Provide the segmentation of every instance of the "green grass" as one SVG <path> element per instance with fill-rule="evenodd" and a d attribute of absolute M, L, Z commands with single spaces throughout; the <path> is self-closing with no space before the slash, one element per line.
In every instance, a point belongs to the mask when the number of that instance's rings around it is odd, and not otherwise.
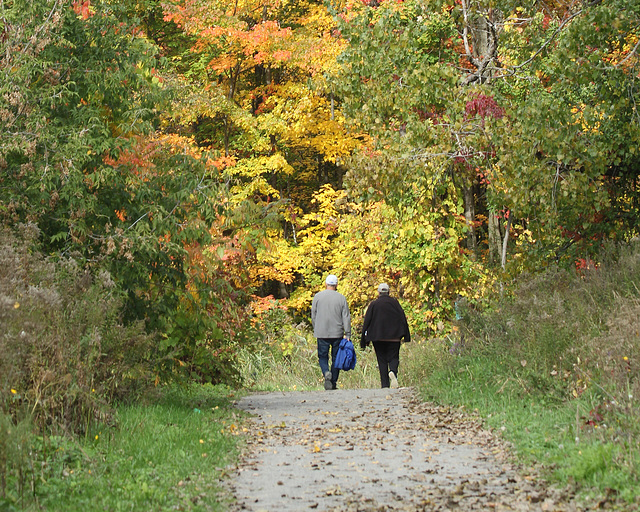
<path fill-rule="evenodd" d="M 444 357 L 433 365 L 436 367 L 420 387 L 423 399 L 439 403 L 464 407 L 479 414 L 484 419 L 485 425 L 495 431 L 511 444 L 518 461 L 525 467 L 536 467 L 547 481 L 560 487 L 571 486 L 584 500 L 595 500 L 614 495 L 620 507 L 635 506 L 640 492 L 638 473 L 640 466 L 640 449 L 627 430 L 628 443 L 621 439 L 625 434 L 615 416 L 604 417 L 593 425 L 588 424 L 590 413 L 601 400 L 600 396 L 589 391 L 572 400 L 559 400 L 555 397 L 536 393 L 528 387 L 529 381 L 522 366 L 519 372 L 515 366 L 507 369 L 503 361 L 485 355 L 476 354 L 451 358 L 448 365 L 443 365 Z"/>
<path fill-rule="evenodd" d="M 586 498 L 606 501 L 625 510 L 637 510 L 640 505 L 640 360 L 640 244 L 610 247 L 601 256 L 599 268 L 579 274 L 570 269 L 552 268 L 529 277 L 522 275 L 481 304 L 469 304 L 458 326 L 466 337 L 463 350 L 453 350 L 455 338 L 450 335 L 415 346 L 421 349 L 414 354 L 415 381 L 424 398 L 438 403 L 458 405 L 479 413 L 489 427 L 499 431 L 513 446 L 518 459 L 525 465 L 536 465 L 547 479 L 561 487 L 570 486 Z"/>
<path fill-rule="evenodd" d="M 72 442 L 59 437 L 39 441 L 43 458 L 36 463 L 35 496 L 29 488 L 23 500 L 6 500 L 0 503 L 1 510 L 39 510 L 71 512 L 157 510 L 212 511 L 223 510 L 220 481 L 227 465 L 234 462 L 238 449 L 238 413 L 231 408 L 232 395 L 226 387 L 194 386 L 188 389 L 164 389 L 153 400 L 143 404 L 119 407 L 114 418 L 115 425 L 97 427 L 80 442 Z"/>
<path fill-rule="evenodd" d="M 640 358 L 640 248 L 618 255 L 592 275 L 580 276 L 557 269 L 519 281 L 520 286 L 497 294 L 476 310 L 468 311 L 462 323 L 466 343 L 461 347 L 455 335 L 443 333 L 442 338 L 426 340 L 417 335 L 401 348 L 399 384 L 417 388 L 425 400 L 462 407 L 483 417 L 487 427 L 495 430 L 513 445 L 514 454 L 524 466 L 536 466 L 550 483 L 575 489 L 584 499 L 606 500 L 625 510 L 638 510 L 640 487 Z M 6 430 L 8 415 L 0 416 L 0 447 L 12 447 L 13 466 L 8 467 L 7 499 L 0 501 L 0 510 L 84 511 L 89 510 L 223 510 L 225 500 L 219 483 L 227 465 L 233 462 L 238 452 L 238 412 L 231 408 L 232 393 L 225 387 L 195 386 L 187 388 L 168 388 L 142 403 L 117 408 L 113 421 L 94 429 L 79 442 L 63 437 L 34 438 L 28 428 L 28 418 Z M 267 316 L 260 327 L 265 342 L 249 348 L 239 348 L 236 356 L 247 391 L 323 390 L 323 381 L 318 365 L 315 339 L 305 324 L 295 324 L 280 310 Z M 357 348 L 358 362 L 355 370 L 340 373 L 340 389 L 378 388 L 379 378 L 374 352 Z"/>

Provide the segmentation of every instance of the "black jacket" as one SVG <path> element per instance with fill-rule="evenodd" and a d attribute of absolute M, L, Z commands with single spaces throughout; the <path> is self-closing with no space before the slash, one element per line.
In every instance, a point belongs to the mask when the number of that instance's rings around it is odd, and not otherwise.
<path fill-rule="evenodd" d="M 369 342 L 376 341 L 403 340 L 408 343 L 411 339 L 408 324 L 405 313 L 397 299 L 386 295 L 382 295 L 369 304 L 365 315 L 360 344 L 361 348 L 365 348 Z"/>

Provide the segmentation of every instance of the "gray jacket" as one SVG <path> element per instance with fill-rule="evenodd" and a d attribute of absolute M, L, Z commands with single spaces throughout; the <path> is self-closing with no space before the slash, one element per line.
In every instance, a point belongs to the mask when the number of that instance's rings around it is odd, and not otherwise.
<path fill-rule="evenodd" d="M 311 309 L 311 317 L 314 329 L 314 336 L 317 338 L 339 338 L 346 337 L 350 339 L 351 335 L 351 324 L 349 308 L 345 297 L 340 293 L 335 290 L 329 289 L 325 289 L 314 296 Z"/>

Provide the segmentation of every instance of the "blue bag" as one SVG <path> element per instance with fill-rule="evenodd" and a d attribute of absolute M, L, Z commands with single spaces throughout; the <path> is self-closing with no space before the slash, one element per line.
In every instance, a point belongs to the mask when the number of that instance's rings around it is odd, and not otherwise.
<path fill-rule="evenodd" d="M 354 347 L 351 341 L 345 338 L 343 338 L 340 343 L 337 351 L 333 367 L 337 369 L 346 371 L 354 369 L 356 364 L 356 355 Z"/>

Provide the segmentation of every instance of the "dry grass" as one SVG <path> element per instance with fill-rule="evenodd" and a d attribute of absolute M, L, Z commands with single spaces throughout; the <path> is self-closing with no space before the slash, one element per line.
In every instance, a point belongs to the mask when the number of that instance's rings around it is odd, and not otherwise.
<path fill-rule="evenodd" d="M 259 391 L 288 391 L 322 389 L 324 383 L 319 366 L 317 356 L 316 342 L 311 333 L 299 330 L 295 344 L 284 354 L 279 344 L 265 344 L 259 351 L 245 350 L 240 351 L 241 372 L 245 386 L 249 389 Z M 379 387 L 379 376 L 373 350 L 362 351 L 356 346 L 357 360 L 356 369 L 349 371 L 341 371 L 337 387 L 346 389 Z"/>
<path fill-rule="evenodd" d="M 95 275 L 84 269 L 73 259 L 54 260 L 41 256 L 35 248 L 38 233 L 34 227 L 25 226 L 19 241 L 8 231 L 0 231 L 0 413 L 8 415 L 15 423 L 28 416 L 37 428 L 64 432 L 85 432 L 90 422 L 100 415 L 104 405 L 126 396 L 142 381 L 150 381 L 146 359 L 150 354 L 151 340 L 140 324 L 124 326 L 119 318 L 120 302 L 115 285 L 106 271 Z"/>

